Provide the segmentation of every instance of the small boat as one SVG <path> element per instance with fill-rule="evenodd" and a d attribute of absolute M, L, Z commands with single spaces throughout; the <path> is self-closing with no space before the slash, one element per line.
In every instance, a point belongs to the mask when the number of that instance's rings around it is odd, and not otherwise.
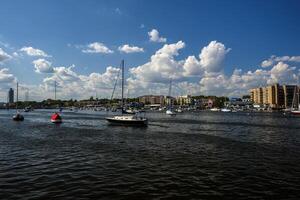
<path fill-rule="evenodd" d="M 139 112 L 137 111 L 138 110 L 128 109 L 124 111 L 124 114 L 133 114 L 133 115 Z"/>
<path fill-rule="evenodd" d="M 222 108 L 221 111 L 224 112 L 231 112 L 231 110 L 227 108 Z"/>
<path fill-rule="evenodd" d="M 168 104 L 166 112 L 166 115 L 175 116 L 176 114 L 173 109 L 173 104 L 171 95 L 172 93 L 171 94 L 172 88 L 172 79 L 170 79 L 169 91 L 168 94 L 167 98 L 168 100 Z"/>
<path fill-rule="evenodd" d="M 180 108 L 179 108 L 175 111 L 178 113 L 182 113 L 184 111 Z"/>
<path fill-rule="evenodd" d="M 51 117 L 51 122 L 54 123 L 62 123 L 62 119 L 60 115 L 58 113 L 54 113 Z"/>
<path fill-rule="evenodd" d="M 293 115 L 300 116 L 300 110 L 292 110 L 291 113 Z"/>
<path fill-rule="evenodd" d="M 106 120 L 112 124 L 117 125 L 122 125 L 139 126 L 147 126 L 148 122 L 148 119 L 141 117 L 139 117 L 135 115 L 124 115 L 120 116 L 106 117 Z"/>
<path fill-rule="evenodd" d="M 218 108 L 211 108 L 210 111 L 217 112 L 221 110 Z"/>
<path fill-rule="evenodd" d="M 300 107 L 299 90 L 297 85 L 294 90 L 294 94 L 293 98 L 292 107 L 290 112 L 291 114 L 296 116 L 300 116 Z"/>
<path fill-rule="evenodd" d="M 17 83 L 17 94 L 16 109 L 16 113 L 13 117 L 12 119 L 15 121 L 24 121 L 24 116 L 19 113 L 18 108 L 18 81 Z"/>
<path fill-rule="evenodd" d="M 30 112 L 34 110 L 30 107 L 25 107 L 24 110 L 24 112 Z"/>
<path fill-rule="evenodd" d="M 24 116 L 19 113 L 15 113 L 17 114 L 13 116 L 13 120 L 16 121 L 24 121 Z"/>
<path fill-rule="evenodd" d="M 122 115 L 118 116 L 106 117 L 106 119 L 110 124 L 115 125 L 120 125 L 139 126 L 147 126 L 148 124 L 148 119 L 144 116 L 139 116 L 137 112 L 133 115 L 124 114 L 126 113 L 124 103 L 124 61 L 123 59 L 121 63 L 122 81 L 122 88 L 121 109 Z M 113 93 L 114 95 L 114 90 Z"/>
<path fill-rule="evenodd" d="M 166 111 L 167 116 L 168 115 L 175 116 L 176 114 L 176 113 L 169 109 Z"/>

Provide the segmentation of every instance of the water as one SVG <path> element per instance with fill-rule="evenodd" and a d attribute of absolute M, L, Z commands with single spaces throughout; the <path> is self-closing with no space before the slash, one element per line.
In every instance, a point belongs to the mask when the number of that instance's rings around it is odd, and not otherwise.
<path fill-rule="evenodd" d="M 76 113 L 68 112 L 63 114 L 64 123 L 60 125 L 50 124 L 49 120 L 51 112 L 42 110 L 24 114 L 25 122 L 15 122 L 11 120 L 13 111 L 7 111 L 1 110 L 0 115 L 0 199 L 152 199 L 300 199 L 300 118 L 287 117 L 278 113 L 219 113 L 209 112 L 185 113 L 172 117 L 159 113 L 147 113 L 150 121 L 149 128 L 108 126 L 105 120 L 106 113 L 96 112 L 80 112 Z"/>

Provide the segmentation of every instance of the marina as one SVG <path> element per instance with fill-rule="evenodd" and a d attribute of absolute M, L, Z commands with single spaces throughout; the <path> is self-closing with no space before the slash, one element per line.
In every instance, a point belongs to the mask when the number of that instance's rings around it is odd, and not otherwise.
<path fill-rule="evenodd" d="M 0 200 L 203 200 L 300 200 L 300 21 L 300 0 L 247 1 L 235 0 L 171 0 L 157 1 L 135 0 L 91 0 L 87 1 L 53 0 L 0 0 L 0 99 Z"/>
<path fill-rule="evenodd" d="M 54 111 L 50 110 L 36 110 L 32 112 L 24 113 L 25 120 L 21 123 L 15 122 L 10 119 L 14 110 L 0 110 L 1 129 L 0 138 L 0 174 L 1 196 L 7 199 L 29 199 L 33 198 L 44 199 L 104 198 L 146 199 L 159 197 L 188 199 L 193 198 L 219 198 L 220 196 L 237 199 L 246 199 L 250 196 L 267 199 L 279 198 L 288 199 L 297 199 L 299 195 L 299 171 L 300 165 L 298 160 L 300 149 L 300 118 L 294 117 L 287 117 L 279 113 L 229 113 L 204 111 L 196 113 L 186 111 L 171 118 L 162 113 L 156 111 L 147 113 L 149 123 L 147 127 L 109 126 L 106 120 L 107 112 L 103 111 L 80 111 L 76 112 L 68 111 L 63 112 L 64 123 L 57 125 L 49 123 L 49 118 Z"/>

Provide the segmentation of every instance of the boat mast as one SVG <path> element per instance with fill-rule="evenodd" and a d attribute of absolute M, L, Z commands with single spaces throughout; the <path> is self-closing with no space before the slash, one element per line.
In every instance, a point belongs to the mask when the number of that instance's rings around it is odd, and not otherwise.
<path fill-rule="evenodd" d="M 121 103 L 122 105 L 121 104 L 122 108 L 122 112 L 123 114 L 124 104 L 124 61 L 123 59 L 121 63 L 122 77 L 122 99 Z"/>
<path fill-rule="evenodd" d="M 169 102 L 168 101 L 169 107 L 172 107 L 172 103 L 171 100 L 172 102 L 171 97 L 172 83 L 172 78 L 170 79 L 169 92 L 168 96 Z"/>
<path fill-rule="evenodd" d="M 54 100 L 56 100 L 56 80 L 54 83 L 54 94 L 55 92 L 54 97 L 55 97 Z"/>
<path fill-rule="evenodd" d="M 18 108 L 18 81 L 17 83 L 17 88 L 16 101 L 16 111 Z"/>

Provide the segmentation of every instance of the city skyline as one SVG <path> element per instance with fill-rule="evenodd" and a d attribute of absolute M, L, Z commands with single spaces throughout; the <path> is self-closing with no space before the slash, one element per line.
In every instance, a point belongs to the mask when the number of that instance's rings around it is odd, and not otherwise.
<path fill-rule="evenodd" d="M 3 1 L 0 10 L 1 23 L 0 40 L 0 101 L 6 101 L 8 88 L 15 88 L 16 81 L 20 81 L 20 96 L 23 97 L 25 92 L 29 90 L 31 100 L 53 99 L 54 81 L 58 81 L 58 99 L 85 99 L 91 96 L 110 97 L 121 60 L 125 59 L 128 96 L 132 97 L 148 94 L 168 95 L 169 79 L 173 80 L 172 96 L 189 94 L 196 95 L 238 96 L 249 93 L 249 89 L 276 83 L 283 84 L 299 84 L 300 51 L 299 47 L 300 17 L 297 9 L 300 5 L 299 1 L 275 1 L 271 2 L 253 1 L 249 2 L 233 1 L 166 1 L 162 2 L 120 1 L 103 1 L 75 2 L 74 1 Z"/>

